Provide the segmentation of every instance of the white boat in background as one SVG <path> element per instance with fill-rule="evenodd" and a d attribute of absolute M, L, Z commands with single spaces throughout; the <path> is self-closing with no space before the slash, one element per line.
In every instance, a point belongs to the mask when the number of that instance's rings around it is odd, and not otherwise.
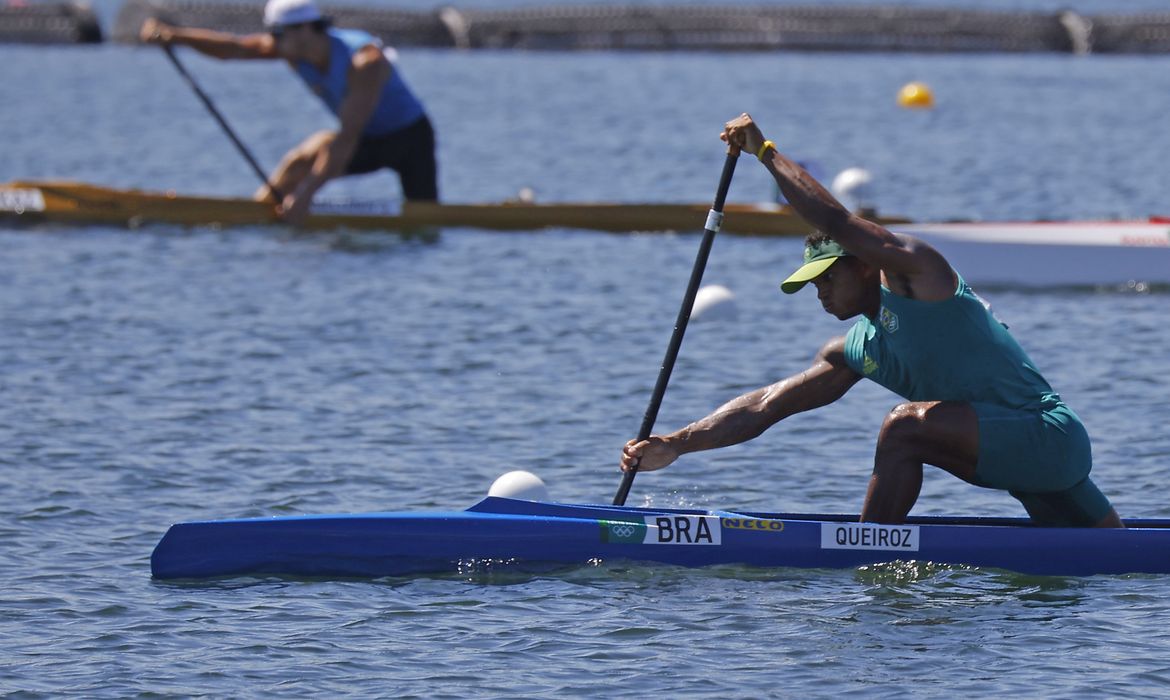
<path fill-rule="evenodd" d="M 1152 217 L 1146 220 L 1077 222 L 967 222 L 913 223 L 902 217 L 878 216 L 870 210 L 865 215 L 895 231 L 917 236 L 937 247 L 971 284 L 1035 287 L 1079 286 L 1144 288 L 1170 286 L 1170 217 Z M 701 230 L 709 204 L 567 203 L 543 204 L 510 202 L 490 204 L 407 203 L 399 213 L 346 209 L 317 211 L 304 223 L 307 229 L 349 228 L 355 230 L 405 231 L 457 227 L 510 231 L 562 228 L 616 232 Z M 135 227 L 153 223 L 218 227 L 279 224 L 272 207 L 244 199 L 182 196 L 175 193 L 115 189 L 78 183 L 26 181 L 0 184 L 0 222 L 127 225 Z M 788 207 L 774 204 L 727 204 L 722 229 L 723 233 L 755 236 L 804 237 L 812 228 Z"/>
<path fill-rule="evenodd" d="M 1074 286 L 1128 286 L 1138 289 L 1170 285 L 1170 217 L 1152 217 L 1146 220 L 1075 222 L 966 222 L 893 224 L 891 230 L 920 238 L 938 248 L 969 283 L 981 285 L 1039 287 Z"/>

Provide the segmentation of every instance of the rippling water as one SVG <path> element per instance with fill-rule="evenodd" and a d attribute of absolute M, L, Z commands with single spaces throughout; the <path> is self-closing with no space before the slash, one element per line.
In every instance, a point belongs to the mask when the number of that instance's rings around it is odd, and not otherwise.
<path fill-rule="evenodd" d="M 497 475 L 517 467 L 541 474 L 557 500 L 607 502 L 618 486 L 617 449 L 638 428 L 698 244 L 698 236 L 615 236 L 569 231 L 505 234 L 450 230 L 433 237 L 151 228 L 136 230 L 50 228 L 0 231 L 0 446 L 0 547 L 6 576 L 0 621 L 0 690 L 18 695 L 399 696 L 824 696 L 933 697 L 954 693 L 1067 697 L 1086 694 L 1157 696 L 1169 690 L 1166 577 L 1045 578 L 924 564 L 827 571 L 600 566 L 534 575 L 498 570 L 376 581 L 246 579 L 180 585 L 150 580 L 149 552 L 170 522 L 193 518 L 393 509 L 459 508 L 475 501 Z M 709 201 L 719 173 L 719 124 L 746 108 L 826 173 L 861 164 L 877 175 L 882 209 L 924 218 L 1102 217 L 1166 212 L 1168 57 L 576 54 L 411 52 L 403 65 L 439 123 L 443 194 L 452 201 L 492 201 L 531 185 L 544 200 Z M 1 180 L 38 177 L 244 195 L 255 186 L 245 165 L 156 51 L 110 46 L 91 48 L 0 47 L 0 60 L 14 80 L 0 81 Z M 1124 516 L 1169 516 L 1170 438 L 1165 431 L 1169 294 L 1084 289 L 998 290 L 987 295 L 1094 435 L 1097 480 Z M 748 445 L 690 456 L 666 472 L 638 476 L 629 502 L 765 510 L 855 510 L 861 501 L 877 426 L 896 398 L 863 384 L 835 407 L 795 418 Z M 658 422 L 663 429 L 679 426 L 738 393 L 799 369 L 827 336 L 844 328 L 805 296 L 782 297 L 775 286 L 799 252 L 798 242 L 721 237 L 704 278 L 736 292 L 737 317 L 701 319 L 692 324 Z M 184 56 L 264 164 L 326 119 L 280 66 L 222 64 Z M 1015 501 L 930 472 L 915 512 L 1016 515 Z M 941 107 L 927 115 L 897 111 L 892 95 L 909 78 L 930 81 Z M 752 201 L 772 194 L 763 171 L 743 163 L 730 199 Z M 397 191 L 393 180 L 379 176 L 335 187 L 337 193 L 371 196 Z"/>

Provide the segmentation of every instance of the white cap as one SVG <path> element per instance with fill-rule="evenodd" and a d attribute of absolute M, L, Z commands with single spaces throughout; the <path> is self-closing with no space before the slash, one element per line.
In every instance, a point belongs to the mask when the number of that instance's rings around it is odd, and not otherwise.
<path fill-rule="evenodd" d="M 323 16 L 313 0 L 268 0 L 264 10 L 264 26 L 269 27 L 279 27 L 312 22 L 323 19 Z"/>

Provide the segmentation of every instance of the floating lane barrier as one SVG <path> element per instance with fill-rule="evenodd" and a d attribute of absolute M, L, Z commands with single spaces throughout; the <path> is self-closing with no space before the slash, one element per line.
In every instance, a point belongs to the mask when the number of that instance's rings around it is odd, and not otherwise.
<path fill-rule="evenodd" d="M 1073 12 L 992 11 L 914 7 L 893 5 L 819 6 L 577 5 L 496 9 L 464 9 L 446 5 L 430 11 L 322 4 L 322 9 L 340 26 L 362 27 L 392 45 L 482 49 L 591 50 L 747 50 L 957 52 L 1170 53 L 1170 13 L 1131 15 L 1083 15 Z M 175 24 L 242 33 L 262 31 L 262 2 L 215 2 L 208 0 L 126 0 L 110 33 L 114 41 L 136 43 L 142 20 L 153 16 Z"/>
<path fill-rule="evenodd" d="M 103 37 L 99 22 L 91 6 L 79 3 L 29 3 L 0 0 L 0 43 L 63 44 L 101 43 Z"/>
<path fill-rule="evenodd" d="M 212 2 L 201 0 L 127 0 L 120 8 L 111 33 L 112 40 L 123 43 L 139 43 L 139 29 L 145 19 L 154 18 L 179 26 L 197 27 L 241 34 L 264 31 L 262 16 L 264 3 Z M 395 46 L 455 47 L 452 34 L 440 18 L 440 12 L 418 11 L 332 5 L 321 3 L 322 12 L 331 18 L 334 24 L 341 27 L 359 27 L 379 37 L 388 44 Z"/>

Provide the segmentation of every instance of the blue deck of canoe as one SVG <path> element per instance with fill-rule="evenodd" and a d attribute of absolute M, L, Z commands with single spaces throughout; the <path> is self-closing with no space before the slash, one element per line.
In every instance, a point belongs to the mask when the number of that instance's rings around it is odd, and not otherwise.
<path fill-rule="evenodd" d="M 998 568 L 1033 574 L 1074 575 L 1170 572 L 1170 519 L 1127 521 L 1128 530 L 1032 527 L 1026 519 L 926 516 L 895 526 L 856 523 L 856 516 L 734 512 L 541 503 L 489 496 L 465 511 L 409 512 L 292 516 L 179 523 L 171 527 L 152 554 L 152 574 L 160 579 L 266 574 L 317 576 L 394 576 L 455 571 L 463 563 L 488 560 L 516 566 L 582 565 L 592 561 L 631 561 L 688 566 L 734 564 L 758 567 L 847 568 L 898 560 Z"/>

